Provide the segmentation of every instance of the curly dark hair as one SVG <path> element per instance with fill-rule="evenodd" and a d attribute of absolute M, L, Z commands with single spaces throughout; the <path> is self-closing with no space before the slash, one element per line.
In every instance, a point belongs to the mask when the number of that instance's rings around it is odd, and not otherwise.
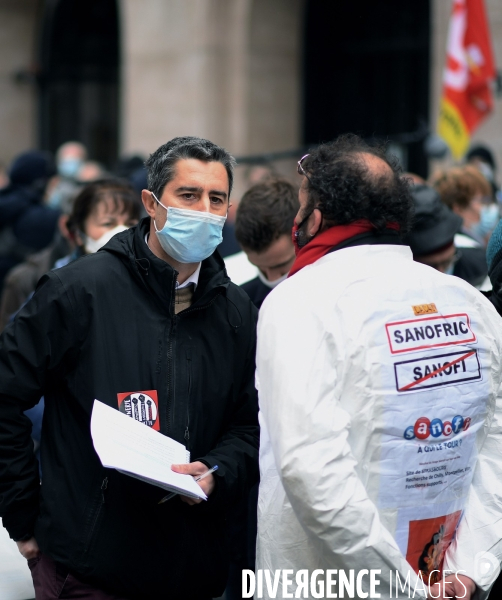
<path fill-rule="evenodd" d="M 414 211 L 414 206 L 407 179 L 401 178 L 401 170 L 395 158 L 387 156 L 383 146 L 371 146 L 356 135 L 348 134 L 339 137 L 333 142 L 320 145 L 307 156 L 301 164 L 308 177 L 307 182 L 309 201 L 305 211 L 307 213 L 315 208 L 320 210 L 326 222 L 331 225 L 345 225 L 361 219 L 368 219 L 378 231 L 384 230 L 389 222 L 398 223 L 401 236 L 405 234 L 411 229 Z M 371 155 L 382 160 L 390 169 L 380 169 L 376 172 L 369 168 L 363 155 Z"/>
<path fill-rule="evenodd" d="M 284 234 L 291 236 L 291 231 L 294 224 L 294 219 L 299 209 L 298 190 L 287 180 L 278 178 L 259 183 L 251 187 L 243 196 L 238 206 L 235 223 L 235 235 L 239 243 L 243 248 L 256 252 L 263 252 L 275 241 Z"/>

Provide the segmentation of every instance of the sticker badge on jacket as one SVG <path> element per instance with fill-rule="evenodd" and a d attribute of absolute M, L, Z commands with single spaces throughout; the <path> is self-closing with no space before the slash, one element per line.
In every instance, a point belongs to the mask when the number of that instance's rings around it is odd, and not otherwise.
<path fill-rule="evenodd" d="M 158 411 L 158 399 L 156 390 L 149 390 L 145 391 L 117 393 L 119 411 L 141 422 L 155 430 L 160 431 Z"/>
<path fill-rule="evenodd" d="M 389 323 L 385 325 L 391 353 L 394 354 L 419 351 L 428 349 L 476 342 L 476 337 L 471 327 L 469 315 L 463 313 L 458 314 L 435 316 Z"/>
<path fill-rule="evenodd" d="M 394 363 L 396 385 L 396 391 L 401 392 L 414 391 L 443 386 L 455 385 L 482 379 L 481 368 L 476 350 L 452 352 L 446 354 L 432 355 L 416 359 Z"/>

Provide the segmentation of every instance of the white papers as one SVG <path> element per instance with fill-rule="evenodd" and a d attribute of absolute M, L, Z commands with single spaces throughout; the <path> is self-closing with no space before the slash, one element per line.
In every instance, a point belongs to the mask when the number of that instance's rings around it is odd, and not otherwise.
<path fill-rule="evenodd" d="M 189 454 L 183 445 L 95 399 L 91 420 L 91 433 L 95 449 L 104 467 L 114 468 L 123 473 L 170 491 L 195 498 L 208 499 L 204 492 L 191 476 L 176 473 L 171 470 L 171 465 L 189 462 Z"/>

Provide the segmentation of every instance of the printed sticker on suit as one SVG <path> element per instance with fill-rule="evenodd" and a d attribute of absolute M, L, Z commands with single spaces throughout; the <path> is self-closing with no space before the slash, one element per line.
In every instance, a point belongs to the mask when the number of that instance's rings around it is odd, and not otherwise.
<path fill-rule="evenodd" d="M 381 509 L 410 510 L 409 518 L 416 520 L 439 517 L 463 509 L 472 479 L 477 457 L 476 439 L 486 417 L 487 399 L 490 393 L 490 358 L 486 350 L 486 341 L 466 313 L 453 311 L 449 314 L 387 323 L 385 329 L 386 345 L 397 358 L 388 361 L 380 373 L 385 399 L 381 416 L 380 487 L 378 504 Z M 433 515 L 422 513 L 425 506 L 441 505 L 455 501 L 459 503 Z M 409 527 L 403 524 L 403 532 Z"/>
<path fill-rule="evenodd" d="M 462 351 L 429 355 L 428 356 L 394 363 L 396 386 L 398 392 L 410 392 L 438 387 L 457 385 L 481 379 L 481 369 L 476 350 Z"/>
<path fill-rule="evenodd" d="M 408 353 L 436 348 L 467 344 L 476 342 L 476 337 L 472 329 L 469 315 L 465 313 L 443 315 L 407 320 L 391 322 L 385 325 L 389 347 L 392 354 Z"/>

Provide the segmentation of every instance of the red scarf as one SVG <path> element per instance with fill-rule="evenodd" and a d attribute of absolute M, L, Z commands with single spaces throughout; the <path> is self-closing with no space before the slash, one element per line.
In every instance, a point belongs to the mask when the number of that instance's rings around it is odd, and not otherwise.
<path fill-rule="evenodd" d="M 362 219 L 346 225 L 340 225 L 331 227 L 316 236 L 302 248 L 297 252 L 296 259 L 289 273 L 289 277 L 293 275 L 304 267 L 313 263 L 328 253 L 332 248 L 345 241 L 360 234 L 368 232 L 374 229 L 374 225 L 368 220 Z M 386 227 L 390 229 L 399 230 L 399 225 L 396 223 L 387 223 Z M 293 227 L 293 237 L 297 227 Z"/>

